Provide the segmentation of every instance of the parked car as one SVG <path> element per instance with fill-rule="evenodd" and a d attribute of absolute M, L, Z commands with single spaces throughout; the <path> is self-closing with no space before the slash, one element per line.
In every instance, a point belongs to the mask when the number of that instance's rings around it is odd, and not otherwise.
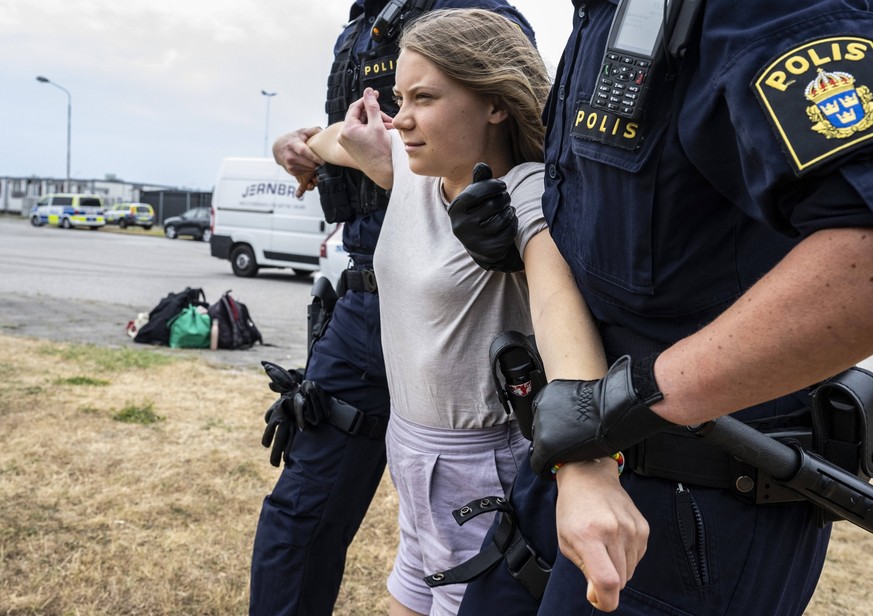
<path fill-rule="evenodd" d="M 205 242 L 209 242 L 212 236 L 211 225 L 211 208 L 207 207 L 196 207 L 185 212 L 181 215 L 168 218 L 163 221 L 164 235 L 171 240 L 183 235 L 188 236 Z"/>
<path fill-rule="evenodd" d="M 104 215 L 106 224 L 116 224 L 123 228 L 130 226 L 140 226 L 147 230 L 151 229 L 155 221 L 155 215 L 152 206 L 144 203 L 121 203 L 113 205 L 106 209 Z"/>
<path fill-rule="evenodd" d="M 30 214 L 30 221 L 33 226 L 41 226 L 45 224 L 53 224 L 63 228 L 82 227 L 96 229 L 105 225 L 102 197 L 95 195 L 64 193 L 46 195 L 39 199 L 32 208 Z"/>
<path fill-rule="evenodd" d="M 316 280 L 320 277 L 326 277 L 336 290 L 342 272 L 349 267 L 350 259 L 349 255 L 343 245 L 343 226 L 340 222 L 331 233 L 322 241 L 320 250 L 319 263 L 319 271 L 315 272 L 314 279 Z"/>

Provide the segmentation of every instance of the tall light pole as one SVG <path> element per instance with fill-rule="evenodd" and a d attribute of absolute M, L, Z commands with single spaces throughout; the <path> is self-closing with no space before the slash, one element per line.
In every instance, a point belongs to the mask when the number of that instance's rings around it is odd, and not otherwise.
<path fill-rule="evenodd" d="M 266 117 L 265 126 L 264 147 L 263 156 L 267 157 L 268 140 L 269 130 L 269 125 L 270 103 L 271 98 L 277 94 L 277 92 L 268 92 L 264 90 L 261 90 L 261 94 L 266 97 Z"/>
<path fill-rule="evenodd" d="M 53 86 L 63 91 L 67 97 L 67 139 L 66 162 L 66 174 L 65 191 L 68 192 L 71 190 L 70 171 L 71 147 L 71 95 L 68 90 L 56 83 L 43 76 L 37 76 L 36 80 L 41 83 L 45 83 Z"/>

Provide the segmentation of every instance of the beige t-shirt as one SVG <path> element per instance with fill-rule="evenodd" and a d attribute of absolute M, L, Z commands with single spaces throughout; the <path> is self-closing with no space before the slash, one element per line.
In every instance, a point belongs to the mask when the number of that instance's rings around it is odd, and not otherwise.
<path fill-rule="evenodd" d="M 392 193 L 373 260 L 379 287 L 382 337 L 391 402 L 392 412 L 420 425 L 457 429 L 474 429 L 502 424 L 510 419 L 497 398 L 489 364 L 488 349 L 495 336 L 509 329 L 532 333 L 525 275 L 486 271 L 477 266 L 453 233 L 439 178 L 414 175 L 409 169 L 408 158 L 398 134 L 391 130 L 394 181 Z M 527 163 L 514 167 L 504 178 L 519 221 L 516 243 L 522 255 L 529 238 L 547 227 L 540 207 L 543 188 L 543 164 Z"/>

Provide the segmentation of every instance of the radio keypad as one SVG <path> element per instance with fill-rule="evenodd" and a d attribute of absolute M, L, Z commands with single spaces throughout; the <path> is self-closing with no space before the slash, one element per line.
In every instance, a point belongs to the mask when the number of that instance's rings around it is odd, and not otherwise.
<path fill-rule="evenodd" d="M 608 53 L 601 70 L 601 74 L 595 95 L 592 101 L 592 105 L 616 111 L 620 110 L 622 114 L 629 115 L 634 113 L 642 90 L 642 86 L 648 75 L 648 71 L 651 65 L 650 61 L 614 53 Z"/>

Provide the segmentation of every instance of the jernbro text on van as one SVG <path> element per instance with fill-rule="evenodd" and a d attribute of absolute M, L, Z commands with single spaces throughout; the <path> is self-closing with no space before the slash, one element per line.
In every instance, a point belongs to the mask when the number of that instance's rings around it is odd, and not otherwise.
<path fill-rule="evenodd" d="M 297 188 L 295 184 L 287 183 L 259 183 L 246 186 L 241 198 L 245 198 L 260 195 L 280 195 L 278 196 L 294 195 Z"/>

